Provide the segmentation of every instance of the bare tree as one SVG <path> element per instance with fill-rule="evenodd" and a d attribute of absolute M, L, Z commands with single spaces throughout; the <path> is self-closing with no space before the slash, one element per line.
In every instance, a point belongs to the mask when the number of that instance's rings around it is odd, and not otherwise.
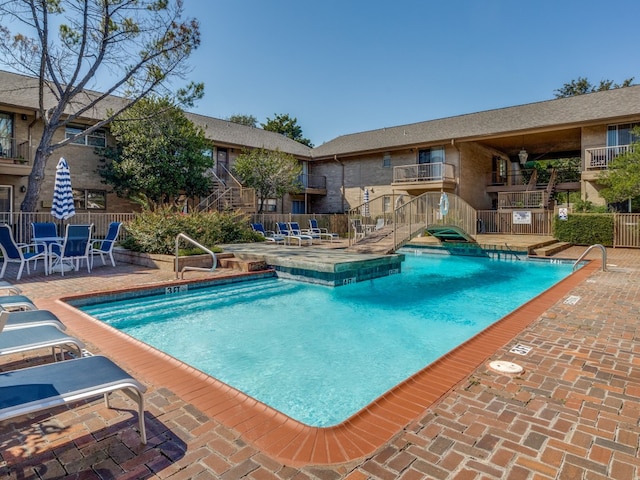
<path fill-rule="evenodd" d="M 192 82 L 176 90 L 171 88 L 171 80 L 186 78 L 187 70 L 186 60 L 200 42 L 199 23 L 194 19 L 182 20 L 183 0 L 13 0 L 0 2 L 0 63 L 12 70 L 36 78 L 38 82 L 38 116 L 43 125 L 42 134 L 36 149 L 26 194 L 21 207 L 21 211 L 34 211 L 38 201 L 47 161 L 54 151 L 75 140 L 105 126 L 115 117 L 149 94 L 166 95 L 173 90 L 178 103 L 188 107 L 203 94 L 203 85 Z M 105 112 L 98 122 L 60 141 L 54 141 L 54 133 L 70 124 L 77 126 L 82 117 L 96 118 L 95 112 Z M 109 87 L 91 91 L 98 78 L 108 79 Z M 113 96 L 119 96 L 121 101 L 114 101 Z"/>

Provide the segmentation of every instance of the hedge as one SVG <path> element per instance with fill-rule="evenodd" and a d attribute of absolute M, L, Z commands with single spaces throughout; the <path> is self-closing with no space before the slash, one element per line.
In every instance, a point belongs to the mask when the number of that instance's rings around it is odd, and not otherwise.
<path fill-rule="evenodd" d="M 605 246 L 613 246 L 614 234 L 614 214 L 570 214 L 566 220 L 561 220 L 555 216 L 553 227 L 553 233 L 555 238 L 560 241 L 567 242 L 577 245 L 586 245 L 601 244 Z"/>
<path fill-rule="evenodd" d="M 154 211 L 145 211 L 139 214 L 131 221 L 125 223 L 124 227 L 126 231 L 125 239 L 121 244 L 126 248 L 139 252 L 158 254 L 175 254 L 175 239 L 179 233 L 183 233 L 208 248 L 213 249 L 216 245 L 227 243 L 245 243 L 265 240 L 250 229 L 247 216 L 238 212 L 198 212 L 183 214 L 169 208 L 160 208 Z M 188 248 L 194 246 L 182 242 Z"/>

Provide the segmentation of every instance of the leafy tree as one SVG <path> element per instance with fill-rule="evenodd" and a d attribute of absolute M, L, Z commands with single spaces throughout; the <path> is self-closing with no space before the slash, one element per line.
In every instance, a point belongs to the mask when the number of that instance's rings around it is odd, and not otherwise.
<path fill-rule="evenodd" d="M 228 121 L 239 124 L 252 127 L 257 127 L 258 121 L 256 117 L 252 115 L 234 114 L 227 118 Z"/>
<path fill-rule="evenodd" d="M 562 98 L 574 96 L 601 91 L 626 87 L 631 86 L 634 79 L 633 77 L 627 79 L 622 82 L 622 84 L 617 84 L 610 80 L 601 80 L 598 86 L 594 85 L 588 80 L 579 76 L 577 80 L 573 80 L 569 83 L 565 83 L 562 88 L 555 90 L 555 98 Z"/>
<path fill-rule="evenodd" d="M 157 204 L 169 204 L 182 192 L 188 196 L 205 196 L 210 190 L 210 179 L 205 175 L 206 170 L 213 167 L 213 159 L 204 153 L 210 147 L 210 143 L 206 138 L 203 130 L 188 120 L 180 108 L 173 105 L 168 98 L 157 99 L 150 98 L 141 100 L 134 106 L 114 119 L 111 125 L 111 131 L 117 141 L 117 147 L 97 150 L 108 161 L 98 170 L 104 182 L 112 186 L 118 196 L 135 199 L 146 198 Z"/>
<path fill-rule="evenodd" d="M 627 152 L 616 157 L 609 164 L 609 168 L 600 173 L 599 182 L 605 187 L 598 192 L 607 202 L 612 203 L 623 202 L 635 198 L 640 197 L 640 126 L 632 131 L 636 140 Z"/>
<path fill-rule="evenodd" d="M 291 139 L 308 146 L 309 147 L 313 147 L 313 145 L 309 139 L 303 137 L 302 128 L 297 123 L 297 118 L 292 118 L 287 114 L 275 114 L 275 118 L 271 119 L 267 117 L 267 122 L 261 124 L 262 128 L 265 130 L 276 132 L 286 136 Z"/>
<path fill-rule="evenodd" d="M 149 94 L 168 95 L 171 82 L 186 76 L 186 60 L 200 42 L 199 23 L 195 20 L 182 20 L 183 0 L 102 0 L 98 1 L 56 0 L 14 0 L 0 2 L 0 64 L 38 79 L 39 117 L 43 124 L 42 132 L 36 149 L 26 194 L 21 207 L 21 211 L 35 211 L 47 161 L 55 150 L 103 127 L 115 117 Z M 70 124 L 77 126 L 80 118 L 91 114 L 110 95 L 118 95 L 126 99 L 118 105 L 110 101 L 113 108 L 104 119 L 76 134 L 58 141 L 53 138 L 58 130 Z M 192 82 L 176 91 L 176 99 L 189 107 L 203 94 L 203 85 Z M 104 93 L 88 92 L 98 76 L 109 79 L 110 87 L 100 89 Z M 13 33 L 9 28 L 14 25 L 23 30 Z"/>
<path fill-rule="evenodd" d="M 285 193 L 299 191 L 299 177 L 302 172 L 302 167 L 294 156 L 277 150 L 273 151 L 259 148 L 248 151 L 245 151 L 237 157 L 234 166 L 234 171 L 244 184 L 255 189 L 259 200 L 259 214 L 263 211 L 265 201 L 270 198 L 282 198 Z"/>

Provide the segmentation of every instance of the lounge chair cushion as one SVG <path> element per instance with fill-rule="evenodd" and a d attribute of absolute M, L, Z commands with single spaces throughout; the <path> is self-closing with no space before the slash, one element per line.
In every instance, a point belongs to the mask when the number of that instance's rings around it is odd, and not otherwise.
<path fill-rule="evenodd" d="M 50 409 L 67 403 L 103 395 L 107 398 L 107 394 L 116 390 L 121 390 L 138 403 L 139 424 L 142 442 L 146 444 L 146 435 L 144 423 L 144 403 L 143 394 L 146 388 L 109 359 L 101 355 L 82 358 L 0 373 L 0 421 L 35 412 Z"/>
<path fill-rule="evenodd" d="M 49 325 L 41 325 L 28 328 L 11 329 L 7 330 L 3 329 L 0 335 L 0 355 L 6 355 L 40 349 L 47 348 L 55 348 L 64 349 L 80 356 L 84 347 L 84 343 L 80 340 L 74 337 L 68 335 L 56 327 Z"/>
<path fill-rule="evenodd" d="M 0 306 L 5 309 L 10 310 L 17 309 L 36 310 L 37 308 L 29 298 L 23 295 L 4 295 L 0 297 Z"/>
<path fill-rule="evenodd" d="M 48 325 L 53 326 L 63 331 L 67 328 L 56 315 L 47 310 L 35 310 L 31 311 L 15 311 L 11 312 L 7 311 L 0 311 L 0 317 L 5 316 L 8 318 L 4 327 L 4 331 L 37 326 Z M 0 326 L 2 323 L 0 320 Z"/>

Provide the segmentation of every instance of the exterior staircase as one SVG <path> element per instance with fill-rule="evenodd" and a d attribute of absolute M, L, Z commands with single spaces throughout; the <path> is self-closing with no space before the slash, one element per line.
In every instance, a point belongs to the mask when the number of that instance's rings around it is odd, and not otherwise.
<path fill-rule="evenodd" d="M 212 211 L 239 210 L 248 213 L 254 213 L 256 208 L 255 199 L 255 193 L 254 189 L 244 187 L 234 178 L 229 182 L 231 186 L 225 183 L 213 173 L 212 178 L 213 184 L 212 193 L 201 201 L 195 208 L 199 211 Z"/>

